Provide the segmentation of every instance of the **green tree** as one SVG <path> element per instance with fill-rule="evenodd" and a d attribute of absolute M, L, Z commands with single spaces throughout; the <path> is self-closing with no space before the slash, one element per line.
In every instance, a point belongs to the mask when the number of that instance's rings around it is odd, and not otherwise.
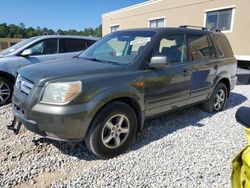
<path fill-rule="evenodd" d="M 95 30 L 95 36 L 97 37 L 101 37 L 102 35 L 102 25 L 99 25 Z"/>
<path fill-rule="evenodd" d="M 59 35 L 65 35 L 63 30 L 59 29 L 57 31 L 58 36 Z"/>
<path fill-rule="evenodd" d="M 9 31 L 9 29 L 6 23 L 2 23 L 4 24 L 0 24 L 0 37 L 3 38 L 8 37 Z"/>
<path fill-rule="evenodd" d="M 56 34 L 63 35 L 73 35 L 92 36 L 101 37 L 102 35 L 102 25 L 97 26 L 99 27 L 93 28 L 85 28 L 84 30 L 78 31 L 74 29 L 70 29 L 66 30 L 58 29 L 57 31 L 53 31 L 55 30 L 44 27 L 44 28 L 39 27 L 39 26 L 35 28 L 31 27 L 26 28 L 24 23 L 20 23 L 19 25 L 11 24 L 7 25 L 7 23 L 4 23 L 0 24 L 0 37 L 3 38 L 28 38 L 36 36 L 45 35 L 52 35 Z"/>

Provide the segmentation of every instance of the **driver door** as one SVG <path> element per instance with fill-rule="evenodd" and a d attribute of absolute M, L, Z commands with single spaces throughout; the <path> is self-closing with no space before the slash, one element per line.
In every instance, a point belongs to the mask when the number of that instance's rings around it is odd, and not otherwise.
<path fill-rule="evenodd" d="M 162 36 L 159 42 L 155 47 L 153 51 L 153 56 L 167 56 L 168 64 L 165 68 L 153 69 L 148 70 L 146 77 L 145 95 L 146 107 L 146 116 L 152 116 L 172 110 L 173 110 L 186 105 L 190 95 L 190 83 L 191 73 L 189 70 L 189 64 L 187 60 L 186 47 L 186 37 L 184 33 L 173 34 L 166 34 Z"/>

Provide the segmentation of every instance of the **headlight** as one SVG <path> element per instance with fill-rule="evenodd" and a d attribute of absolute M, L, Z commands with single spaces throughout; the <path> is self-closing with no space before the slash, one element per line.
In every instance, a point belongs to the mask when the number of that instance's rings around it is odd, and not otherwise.
<path fill-rule="evenodd" d="M 81 81 L 77 81 L 75 82 L 64 82 L 52 83 L 46 86 L 42 99 L 43 104 L 44 103 L 57 104 L 65 104 L 71 101 L 76 97 L 78 96 L 82 89 L 82 83 Z"/>

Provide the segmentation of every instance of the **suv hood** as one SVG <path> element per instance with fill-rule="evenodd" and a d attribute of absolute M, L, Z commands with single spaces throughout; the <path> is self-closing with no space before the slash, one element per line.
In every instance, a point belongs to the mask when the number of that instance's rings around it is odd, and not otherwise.
<path fill-rule="evenodd" d="M 52 61 L 48 61 L 48 62 L 31 65 L 20 69 L 19 73 L 20 71 L 21 76 L 30 81 L 34 83 L 34 85 L 39 86 L 43 86 L 46 82 L 63 78 L 64 79 L 68 81 L 69 80 L 73 77 L 78 77 L 78 80 L 81 80 L 89 76 L 91 76 L 110 73 L 114 72 L 118 72 L 122 70 L 123 66 L 109 63 L 104 63 L 76 58 L 71 58 L 71 59 Z"/>

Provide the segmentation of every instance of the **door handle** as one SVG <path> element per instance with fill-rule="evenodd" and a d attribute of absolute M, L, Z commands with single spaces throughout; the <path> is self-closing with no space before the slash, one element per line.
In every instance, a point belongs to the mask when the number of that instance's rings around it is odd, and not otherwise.
<path fill-rule="evenodd" d="M 191 72 L 185 69 L 183 70 L 183 74 L 184 76 L 188 76 L 192 73 Z"/>

